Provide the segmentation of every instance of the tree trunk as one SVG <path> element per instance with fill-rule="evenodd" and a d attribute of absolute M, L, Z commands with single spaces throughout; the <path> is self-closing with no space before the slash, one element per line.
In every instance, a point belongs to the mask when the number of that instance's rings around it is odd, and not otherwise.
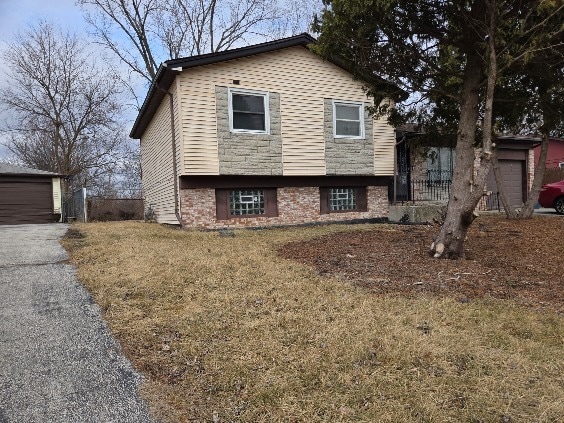
<path fill-rule="evenodd" d="M 492 158 L 492 165 L 499 197 L 501 200 L 504 210 L 508 219 L 515 219 L 518 213 L 514 210 L 511 204 L 506 191 L 505 188 L 503 179 L 497 158 L 497 153 Z"/>
<path fill-rule="evenodd" d="M 431 252 L 435 258 L 457 258 L 463 255 L 464 243 L 468 229 L 477 215 L 474 211 L 483 194 L 484 187 L 489 170 L 492 154 L 493 99 L 497 77 L 497 61 L 495 45 L 495 0 L 491 0 L 488 4 L 489 14 L 487 60 L 488 60 L 487 85 L 485 101 L 484 116 L 482 122 L 482 149 L 479 165 L 474 176 L 474 144 L 480 97 L 479 93 L 481 80 L 482 59 L 478 51 L 471 50 L 466 63 L 463 82 L 461 111 L 457 137 L 455 170 L 453 176 L 449 201 L 445 220 L 437 237 L 431 246 Z"/>
<path fill-rule="evenodd" d="M 431 253 L 437 258 L 457 258 L 462 254 L 464 241 L 468 228 L 474 219 L 473 212 L 474 208 L 468 200 L 472 193 L 473 186 L 474 148 L 476 125 L 478 118 L 479 91 L 481 75 L 481 60 L 477 55 L 468 58 L 465 71 L 462 95 L 464 99 L 461 108 L 455 152 L 455 165 L 449 200 L 445 220 L 437 237 L 431 247 Z"/>
<path fill-rule="evenodd" d="M 528 219 L 532 217 L 535 205 L 537 203 L 545 173 L 546 165 L 546 160 L 549 142 L 549 135 L 547 130 L 543 130 L 542 137 L 540 155 L 539 160 L 535 168 L 533 183 L 526 202 L 517 217 L 520 219 Z"/>

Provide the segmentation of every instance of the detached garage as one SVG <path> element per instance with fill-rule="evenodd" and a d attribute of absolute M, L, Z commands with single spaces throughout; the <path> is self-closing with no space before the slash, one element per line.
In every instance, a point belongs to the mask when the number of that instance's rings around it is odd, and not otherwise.
<path fill-rule="evenodd" d="M 54 173 L 18 166 L 0 163 L 0 225 L 16 224 L 47 223 L 58 222 L 61 217 L 61 175 Z"/>

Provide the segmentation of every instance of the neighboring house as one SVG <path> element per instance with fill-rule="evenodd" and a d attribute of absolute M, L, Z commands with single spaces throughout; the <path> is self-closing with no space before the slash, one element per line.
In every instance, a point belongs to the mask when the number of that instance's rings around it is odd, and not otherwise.
<path fill-rule="evenodd" d="M 7 164 L 0 163 L 0 225 L 11 224 L 44 223 L 48 223 L 60 221 L 62 205 L 61 190 L 61 175 L 54 173 Z"/>
<path fill-rule="evenodd" d="M 307 48 L 316 41 L 306 33 L 285 39 L 227 51 L 168 61 L 161 65 L 131 132 L 130 137 L 140 139 L 145 204 L 158 222 L 193 227 L 214 228 L 248 226 L 281 225 L 380 218 L 386 216 L 388 210 L 387 187 L 394 170 L 395 131 L 384 120 L 371 117 L 366 108 L 372 104 L 363 89 L 363 83 L 354 79 L 350 73 L 333 62 L 324 60 Z"/>
<path fill-rule="evenodd" d="M 454 148 L 438 146 L 422 146 L 412 142 L 419 134 L 412 128 L 400 128 L 397 135 L 398 141 L 396 156 L 397 177 L 395 198 L 397 202 L 408 201 L 413 203 L 442 202 L 448 202 L 453 171 L 456 165 L 454 154 Z M 523 204 L 531 187 L 534 176 L 534 164 L 533 149 L 540 140 L 534 137 L 518 136 L 499 136 L 496 140 L 497 156 L 508 197 L 515 208 Z M 501 208 L 493 170 L 491 168 L 484 191 L 484 198 L 478 206 L 479 210 Z M 476 149 L 476 157 L 478 162 L 480 150 Z M 389 198 L 393 198 L 393 189 Z"/>
<path fill-rule="evenodd" d="M 549 143 L 546 162 L 546 169 L 559 168 L 564 169 L 564 138 L 550 138 Z M 537 163 L 539 159 L 540 155 L 540 144 L 534 148 L 534 155 L 535 163 Z"/>

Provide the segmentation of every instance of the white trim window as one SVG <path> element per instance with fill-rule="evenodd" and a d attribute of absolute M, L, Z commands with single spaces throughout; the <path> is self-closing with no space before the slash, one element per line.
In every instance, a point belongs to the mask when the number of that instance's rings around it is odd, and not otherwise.
<path fill-rule="evenodd" d="M 364 116 L 364 104 L 355 102 L 333 101 L 333 132 L 334 138 L 365 139 Z"/>
<path fill-rule="evenodd" d="M 230 88 L 228 95 L 229 122 L 230 132 L 270 134 L 269 96 L 268 92 L 240 89 L 234 89 Z"/>

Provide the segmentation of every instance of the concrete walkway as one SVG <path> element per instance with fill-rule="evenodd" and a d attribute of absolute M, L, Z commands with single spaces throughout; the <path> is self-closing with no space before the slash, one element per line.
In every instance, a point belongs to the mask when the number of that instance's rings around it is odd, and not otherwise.
<path fill-rule="evenodd" d="M 61 261 L 68 257 L 58 241 L 68 229 L 64 224 L 38 225 L 0 226 L 0 423 L 19 422 L 149 422 L 146 406 L 136 392 L 141 379 L 121 353 L 119 347 L 101 318 L 99 309 L 85 289 L 76 280 L 74 267 Z"/>

